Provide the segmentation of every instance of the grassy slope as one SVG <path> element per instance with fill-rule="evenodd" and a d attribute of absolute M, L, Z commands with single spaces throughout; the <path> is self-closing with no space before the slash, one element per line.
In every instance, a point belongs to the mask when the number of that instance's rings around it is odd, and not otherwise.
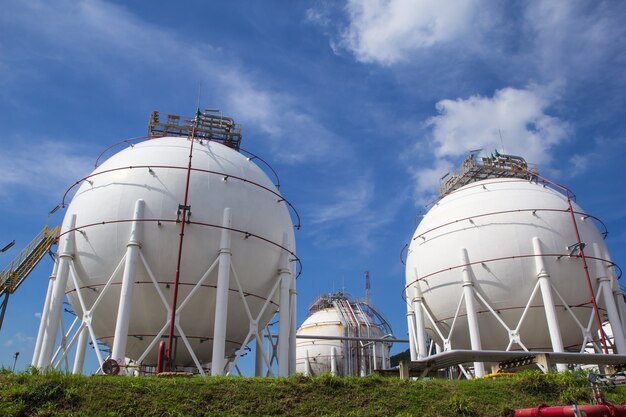
<path fill-rule="evenodd" d="M 107 416 L 221 416 L 225 415 L 366 416 L 511 416 L 511 409 L 534 406 L 540 403 L 559 404 L 591 402 L 591 393 L 584 375 L 574 373 L 545 375 L 537 373 L 526 373 L 519 376 L 485 380 L 463 381 L 430 380 L 422 381 L 401 381 L 397 379 L 376 377 L 364 378 L 340 378 L 327 376 L 312 378 L 297 376 L 285 379 L 220 377 L 202 378 L 177 378 L 83 377 L 60 375 L 0 374 L 0 416 L 50 416 L 54 415 Z M 626 402 L 626 387 L 620 387 L 607 395 L 611 401 Z"/>

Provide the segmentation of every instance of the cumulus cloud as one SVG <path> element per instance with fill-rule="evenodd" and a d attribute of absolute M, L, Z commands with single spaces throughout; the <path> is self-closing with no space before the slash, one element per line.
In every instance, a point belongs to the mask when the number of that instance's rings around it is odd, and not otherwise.
<path fill-rule="evenodd" d="M 435 143 L 435 154 L 438 158 L 455 157 L 463 155 L 473 148 L 498 149 L 515 154 L 524 154 L 528 160 L 541 163 L 550 161 L 549 149 L 567 137 L 568 125 L 559 119 L 546 114 L 546 109 L 552 103 L 536 89 L 525 89 L 505 88 L 496 91 L 493 97 L 472 96 L 467 99 L 445 100 L 439 101 L 436 106 L 439 115 L 429 119 L 426 124 L 433 128 L 433 139 Z"/>
<path fill-rule="evenodd" d="M 481 148 L 488 154 L 496 149 L 505 153 L 523 156 L 529 163 L 548 164 L 551 159 L 551 149 L 568 138 L 570 128 L 567 122 L 548 114 L 548 109 L 554 100 L 537 87 L 530 87 L 526 89 L 506 88 L 496 91 L 492 97 L 472 96 L 466 99 L 442 100 L 437 103 L 436 108 L 439 114 L 427 120 L 426 125 L 430 130 L 432 150 L 435 160 L 433 166 L 410 170 L 415 179 L 415 188 L 417 195 L 423 197 L 428 189 L 435 190 L 441 177 L 463 156 L 471 150 Z"/>
<path fill-rule="evenodd" d="M 445 43 L 458 38 L 471 29 L 476 7 L 474 0 L 452 0 L 448 1 L 426 0 L 419 1 L 409 0 L 349 0 L 346 7 L 350 23 L 341 36 L 340 45 L 352 52 L 358 61 L 388 65 L 405 60 L 415 51 Z"/>

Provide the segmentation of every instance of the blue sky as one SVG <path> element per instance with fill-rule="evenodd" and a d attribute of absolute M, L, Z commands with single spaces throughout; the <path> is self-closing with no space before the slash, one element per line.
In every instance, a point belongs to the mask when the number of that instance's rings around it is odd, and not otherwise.
<path fill-rule="evenodd" d="M 200 92 L 202 107 L 217 107 L 243 125 L 243 147 L 267 159 L 281 176 L 281 191 L 300 210 L 303 226 L 295 238 L 305 270 L 298 283 L 299 323 L 305 319 L 308 305 L 317 294 L 342 288 L 356 296 L 364 296 L 364 270 L 370 270 L 374 302 L 391 323 L 398 337 L 406 337 L 406 309 L 401 297 L 405 279 L 399 253 L 414 231 L 417 214 L 436 192 L 439 178 L 462 160 L 471 148 L 500 149 L 538 163 L 542 174 L 573 189 L 581 206 L 607 223 L 610 232 L 607 242 L 614 261 L 626 266 L 626 216 L 625 212 L 626 102 L 626 3 L 615 1 L 413 1 L 403 0 L 186 2 L 181 4 L 150 1 L 3 1 L 0 24 L 0 245 L 16 238 L 16 246 L 0 258 L 4 265 L 47 223 L 60 224 L 63 212 L 47 215 L 75 179 L 88 174 L 101 150 L 124 138 L 144 135 L 151 110 L 192 115 Z M 0 332 L 0 365 L 12 366 L 14 352 L 21 352 L 18 369 L 29 363 L 52 262 L 45 260 L 10 300 L 4 327 Z"/>

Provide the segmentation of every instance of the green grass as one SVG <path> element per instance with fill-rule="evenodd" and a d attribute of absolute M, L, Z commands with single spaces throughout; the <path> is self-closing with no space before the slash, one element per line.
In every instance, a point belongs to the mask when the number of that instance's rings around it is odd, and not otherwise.
<path fill-rule="evenodd" d="M 466 381 L 429 380 L 409 381 L 375 376 L 366 378 L 345 378 L 326 376 L 315 378 L 296 376 L 288 378 L 248 378 L 232 377 L 180 378 L 76 376 L 54 373 L 40 375 L 29 373 L 0 372 L 0 416 L 11 416 L 487 416 L 509 416 L 515 408 L 533 407 L 541 403 L 553 405 L 590 403 L 593 396 L 583 373 L 546 374 L 527 372 L 511 377 Z M 619 403 L 626 402 L 626 388 L 619 387 L 606 395 L 611 400 Z"/>

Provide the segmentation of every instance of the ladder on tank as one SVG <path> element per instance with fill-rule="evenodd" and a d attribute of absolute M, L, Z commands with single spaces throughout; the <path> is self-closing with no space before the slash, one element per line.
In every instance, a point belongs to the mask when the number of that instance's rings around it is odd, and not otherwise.
<path fill-rule="evenodd" d="M 0 274 L 0 297 L 3 297 L 0 306 L 0 328 L 1 330 L 8 303 L 9 296 L 14 293 L 21 284 L 35 267 L 43 258 L 46 253 L 57 240 L 60 230 L 60 226 L 50 228 L 46 225 L 43 229 L 18 255 Z"/>

